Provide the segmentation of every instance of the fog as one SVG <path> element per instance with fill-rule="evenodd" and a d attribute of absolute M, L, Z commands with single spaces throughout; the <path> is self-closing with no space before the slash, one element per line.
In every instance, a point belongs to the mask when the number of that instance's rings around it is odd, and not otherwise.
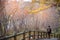
<path fill-rule="evenodd" d="M 29 11 L 34 10 L 38 8 L 41 6 L 38 3 L 36 3 L 32 5 L 30 2 L 23 2 L 24 1 L 16 2 L 16 1 L 11 1 L 11 2 L 10 1 L 6 1 L 4 5 L 3 11 L 1 13 L 4 13 L 4 15 L 2 16 L 3 18 L 0 19 L 0 20 L 4 21 L 2 22 L 2 25 L 5 27 L 6 27 L 6 32 L 10 32 L 11 31 L 11 32 L 21 32 L 21 31 L 29 31 L 29 30 L 43 30 L 43 31 L 46 31 L 47 28 L 50 25 L 52 29 L 55 29 L 55 28 L 59 27 L 59 14 L 58 14 L 58 11 L 57 11 L 55 6 L 50 7 L 47 9 L 38 12 L 36 13 L 32 13 L 30 14 Z M 44 4 L 45 6 L 48 6 L 48 5 Z M 4 18 L 6 18 L 4 19 Z M 6 21 L 5 20 L 6 19 Z M 4 23 L 4 22 L 6 22 Z M 34 6 L 33 6 L 34 5 Z M 37 5 L 37 6 L 36 5 Z M 32 6 L 33 6 L 33 7 Z M 6 26 L 5 26 L 6 25 Z"/>

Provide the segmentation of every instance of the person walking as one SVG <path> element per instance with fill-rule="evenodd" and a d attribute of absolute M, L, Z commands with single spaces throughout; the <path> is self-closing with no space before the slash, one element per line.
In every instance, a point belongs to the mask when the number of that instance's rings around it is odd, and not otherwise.
<path fill-rule="evenodd" d="M 50 38 L 51 31 L 52 31 L 49 25 L 47 29 L 48 38 Z"/>

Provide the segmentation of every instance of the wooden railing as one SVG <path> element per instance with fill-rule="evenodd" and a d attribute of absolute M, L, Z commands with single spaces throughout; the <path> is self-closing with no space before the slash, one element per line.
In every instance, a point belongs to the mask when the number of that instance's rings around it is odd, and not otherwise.
<path fill-rule="evenodd" d="M 27 31 L 29 32 L 24 32 L 16 33 L 13 35 L 2 37 L 1 36 L 0 40 L 26 40 L 37 39 L 44 38 L 48 38 L 47 32 L 34 31 Z M 50 37 L 53 38 L 60 38 L 60 34 L 51 33 Z"/>

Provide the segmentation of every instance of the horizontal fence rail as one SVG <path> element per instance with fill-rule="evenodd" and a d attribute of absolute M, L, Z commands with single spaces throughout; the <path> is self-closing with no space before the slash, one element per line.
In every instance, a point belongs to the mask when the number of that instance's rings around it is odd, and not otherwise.
<path fill-rule="evenodd" d="M 16 33 L 13 35 L 1 37 L 0 40 L 31 40 L 43 38 L 48 38 L 47 32 L 34 31 L 27 31 L 29 32 L 24 32 Z M 50 38 L 60 38 L 60 34 L 51 33 Z"/>

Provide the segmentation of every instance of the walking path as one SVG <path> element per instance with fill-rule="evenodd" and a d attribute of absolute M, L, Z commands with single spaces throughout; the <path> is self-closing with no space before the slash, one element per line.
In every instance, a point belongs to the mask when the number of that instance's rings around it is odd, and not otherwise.
<path fill-rule="evenodd" d="M 40 40 L 59 40 L 56 38 L 52 38 L 50 39 L 37 39 Z"/>

